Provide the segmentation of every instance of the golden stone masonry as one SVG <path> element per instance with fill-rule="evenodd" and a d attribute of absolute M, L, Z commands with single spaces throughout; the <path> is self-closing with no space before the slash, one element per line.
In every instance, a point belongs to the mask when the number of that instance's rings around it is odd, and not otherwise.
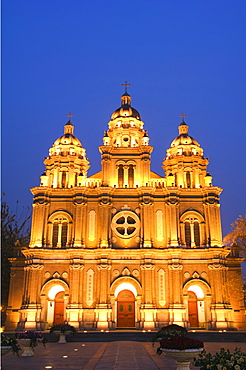
<path fill-rule="evenodd" d="M 64 135 L 55 141 L 44 161 L 46 169 L 41 178 L 40 186 L 31 189 L 34 198 L 30 247 L 22 251 L 23 255 L 11 259 L 12 267 L 6 330 L 25 329 L 44 330 L 65 320 L 80 330 L 94 329 L 98 330 L 119 328 L 154 329 L 173 323 L 190 328 L 202 328 L 209 330 L 245 329 L 243 293 L 241 289 L 241 260 L 236 249 L 231 251 L 222 244 L 219 196 L 223 189 L 212 185 L 212 176 L 207 172 L 208 160 L 203 155 L 203 151 L 198 142 L 189 135 L 188 126 L 183 119 L 178 128 L 179 134 L 172 142 L 163 161 L 164 177 L 160 176 L 150 170 L 152 147 L 138 111 L 131 106 L 131 98 L 127 91 L 121 96 L 121 105 L 112 115 L 100 147 L 102 171 L 88 177 L 89 162 L 82 144 L 74 135 L 74 127 L 70 117 L 64 128 Z"/>

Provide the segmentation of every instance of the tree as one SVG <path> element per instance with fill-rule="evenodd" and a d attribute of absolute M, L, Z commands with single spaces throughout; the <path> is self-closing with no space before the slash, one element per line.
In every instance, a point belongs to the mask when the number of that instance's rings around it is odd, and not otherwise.
<path fill-rule="evenodd" d="M 8 258 L 15 257 L 21 255 L 21 249 L 22 249 L 28 246 L 30 234 L 30 207 L 24 207 L 21 213 L 18 217 L 18 202 L 17 200 L 16 214 L 14 214 L 10 211 L 9 207 L 5 201 L 2 201 L 1 208 L 1 262 L 2 278 L 1 282 L 2 304 L 2 317 L 4 322 L 7 307 L 10 278 L 10 269 L 11 265 Z"/>
<path fill-rule="evenodd" d="M 231 224 L 232 227 L 232 231 L 224 238 L 224 244 L 229 245 L 233 246 L 234 245 L 239 247 L 239 250 L 243 256 L 246 256 L 246 214 L 244 217 L 240 215 L 236 220 L 235 222 Z"/>

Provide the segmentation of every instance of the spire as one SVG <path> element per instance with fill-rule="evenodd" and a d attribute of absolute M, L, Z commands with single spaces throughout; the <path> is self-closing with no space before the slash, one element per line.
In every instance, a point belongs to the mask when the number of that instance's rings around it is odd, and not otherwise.
<path fill-rule="evenodd" d="M 73 136 L 74 128 L 74 127 L 70 119 L 69 119 L 65 126 L 64 127 L 64 134 L 72 134 Z M 70 113 L 65 116 L 69 117 L 73 117 L 74 115 Z"/>
<path fill-rule="evenodd" d="M 132 99 L 130 95 L 129 95 L 127 91 L 127 87 L 131 86 L 132 85 L 127 82 L 129 81 L 125 81 L 125 83 L 120 85 L 125 87 L 125 92 L 122 96 L 121 98 L 121 102 L 122 106 L 125 105 L 131 105 L 131 101 Z"/>
<path fill-rule="evenodd" d="M 189 126 L 185 123 L 184 118 L 185 117 L 187 117 L 187 114 L 186 116 L 183 112 L 179 117 L 183 118 L 182 119 L 182 120 L 178 128 L 179 132 L 179 135 L 184 134 L 188 134 L 188 130 Z"/>

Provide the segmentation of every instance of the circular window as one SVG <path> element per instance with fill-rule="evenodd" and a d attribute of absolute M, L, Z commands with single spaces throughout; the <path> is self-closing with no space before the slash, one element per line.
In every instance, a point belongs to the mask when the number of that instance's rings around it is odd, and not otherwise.
<path fill-rule="evenodd" d="M 130 211 L 123 211 L 118 213 L 114 216 L 112 220 L 111 227 L 115 234 L 121 238 L 130 238 L 134 236 L 135 236 L 138 231 L 140 226 L 140 222 L 138 216 L 134 213 Z"/>

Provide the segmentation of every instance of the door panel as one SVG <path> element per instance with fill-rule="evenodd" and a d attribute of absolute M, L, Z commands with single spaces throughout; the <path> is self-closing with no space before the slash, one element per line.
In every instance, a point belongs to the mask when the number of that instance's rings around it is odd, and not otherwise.
<path fill-rule="evenodd" d="M 125 290 L 120 292 L 118 296 L 117 311 L 117 327 L 135 327 L 135 298 L 132 292 L 127 290 Z"/>
<path fill-rule="evenodd" d="M 64 291 L 60 292 L 58 292 L 55 297 L 54 317 L 54 325 L 60 324 L 63 323 L 64 319 Z"/>
<path fill-rule="evenodd" d="M 189 317 L 190 327 L 197 327 L 199 326 L 198 315 L 197 301 L 197 297 L 195 293 L 191 291 L 188 291 L 188 297 L 189 295 L 188 304 L 188 311 Z"/>

